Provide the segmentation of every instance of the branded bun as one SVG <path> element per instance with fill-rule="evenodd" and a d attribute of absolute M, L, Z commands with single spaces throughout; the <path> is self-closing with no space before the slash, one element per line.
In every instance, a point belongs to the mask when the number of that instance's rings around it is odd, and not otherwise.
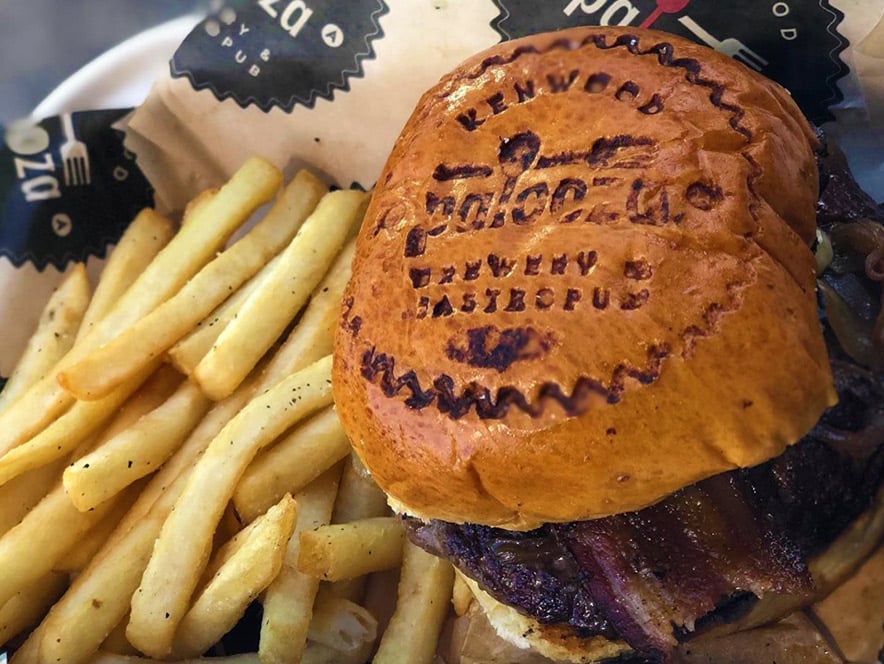
<path fill-rule="evenodd" d="M 787 92 L 727 57 L 668 34 L 594 26 L 502 43 L 466 62 L 424 95 L 404 129 L 378 181 L 359 239 L 336 342 L 334 389 L 339 414 L 357 453 L 398 510 L 420 517 L 522 529 L 553 521 L 586 520 L 644 507 L 704 477 L 768 460 L 802 437 L 836 398 L 817 316 L 812 242 L 818 185 L 814 135 Z"/>

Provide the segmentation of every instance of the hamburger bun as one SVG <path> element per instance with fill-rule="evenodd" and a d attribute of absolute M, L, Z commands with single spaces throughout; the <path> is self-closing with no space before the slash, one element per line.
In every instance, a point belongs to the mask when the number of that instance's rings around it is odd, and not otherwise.
<path fill-rule="evenodd" d="M 801 438 L 836 399 L 817 315 L 812 252 L 818 183 L 813 132 L 785 90 L 731 59 L 667 33 L 593 26 L 503 43 L 467 61 L 424 95 L 403 131 L 378 181 L 360 235 L 336 343 L 333 387 L 340 417 L 361 459 L 397 510 L 421 517 L 525 529 L 547 522 L 586 520 L 639 509 L 712 474 L 765 462 Z"/>

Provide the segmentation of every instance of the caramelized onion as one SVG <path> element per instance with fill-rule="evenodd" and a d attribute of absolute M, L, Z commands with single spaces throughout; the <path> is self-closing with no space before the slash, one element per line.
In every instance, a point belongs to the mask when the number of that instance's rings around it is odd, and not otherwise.
<path fill-rule="evenodd" d="M 868 219 L 863 219 L 849 223 L 834 224 L 829 231 L 832 243 L 835 251 L 849 251 L 866 256 L 877 250 L 884 248 L 884 225 Z"/>
<path fill-rule="evenodd" d="M 850 431 L 835 428 L 819 422 L 812 431 L 811 435 L 823 442 L 828 444 L 840 452 L 858 460 L 863 461 L 871 457 L 884 440 L 884 412 L 878 412 L 867 426 L 857 431 Z"/>
<path fill-rule="evenodd" d="M 844 352 L 861 365 L 876 370 L 884 370 L 884 359 L 882 355 L 880 345 L 875 343 L 874 334 L 874 325 L 858 316 L 837 292 L 825 281 L 819 279 L 818 284 L 823 297 L 826 315 L 829 324 Z"/>
<path fill-rule="evenodd" d="M 864 268 L 867 276 L 871 279 L 879 282 L 884 281 L 884 247 L 881 247 L 866 256 Z"/>

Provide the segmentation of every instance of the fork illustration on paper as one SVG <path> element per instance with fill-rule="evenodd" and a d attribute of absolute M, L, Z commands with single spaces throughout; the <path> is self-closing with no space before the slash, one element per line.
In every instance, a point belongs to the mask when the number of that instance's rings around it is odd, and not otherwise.
<path fill-rule="evenodd" d="M 65 139 L 60 148 L 60 153 L 63 164 L 63 178 L 66 186 L 76 186 L 87 185 L 91 183 L 89 155 L 85 143 L 77 139 L 74 130 L 71 113 L 66 113 L 61 116 L 62 127 Z"/>
<path fill-rule="evenodd" d="M 729 56 L 758 71 L 768 65 L 768 61 L 752 50 L 739 40 L 735 38 L 717 39 L 704 29 L 695 21 L 688 16 L 683 16 L 677 20 L 694 34 L 699 39 L 712 48 Z"/>

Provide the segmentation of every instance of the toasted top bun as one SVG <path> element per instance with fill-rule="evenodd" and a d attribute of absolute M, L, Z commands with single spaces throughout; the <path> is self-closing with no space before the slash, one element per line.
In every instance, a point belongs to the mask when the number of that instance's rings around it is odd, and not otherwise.
<path fill-rule="evenodd" d="M 364 463 L 398 508 L 420 517 L 521 529 L 552 521 L 584 520 L 645 507 L 683 486 L 720 472 L 766 461 L 805 434 L 835 397 L 816 310 L 812 242 L 818 185 L 812 130 L 784 90 L 723 55 L 666 33 L 593 26 L 503 43 L 465 62 L 423 96 L 389 157 L 367 211 L 336 337 L 334 392 L 343 424 Z"/>

